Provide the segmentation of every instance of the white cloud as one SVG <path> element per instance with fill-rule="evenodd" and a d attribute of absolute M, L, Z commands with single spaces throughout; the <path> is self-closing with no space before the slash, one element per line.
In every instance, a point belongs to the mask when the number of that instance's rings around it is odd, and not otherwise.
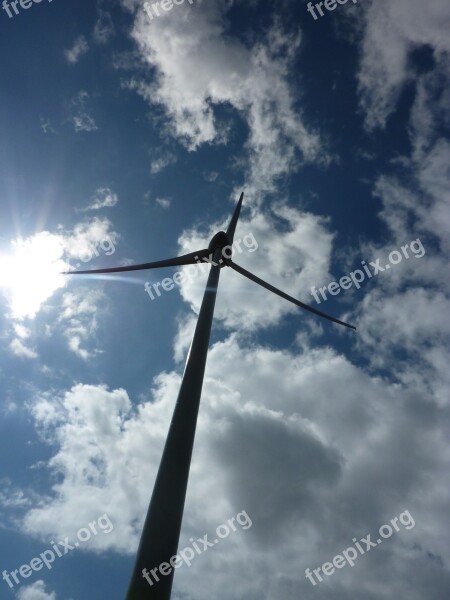
<path fill-rule="evenodd" d="M 93 36 L 95 41 L 100 44 L 106 44 L 113 35 L 114 33 L 114 27 L 112 19 L 110 13 L 103 9 L 99 8 L 99 12 L 97 21 L 94 29 Z"/>
<path fill-rule="evenodd" d="M 10 344 L 9 347 L 13 354 L 20 357 L 31 358 L 37 358 L 38 354 L 33 350 L 24 345 L 22 341 L 18 339 L 14 339 Z"/>
<path fill-rule="evenodd" d="M 11 341 L 9 347 L 13 354 L 20 357 L 31 358 L 37 358 L 38 354 L 33 350 L 26 346 L 25 342 L 31 335 L 31 331 L 21 323 L 13 323 L 13 328 L 16 338 Z"/>
<path fill-rule="evenodd" d="M 115 245 L 119 236 L 111 230 L 112 225 L 108 218 L 102 218 L 96 217 L 88 221 L 81 222 L 76 224 L 72 231 L 66 231 L 63 237 L 64 243 L 64 248 L 69 258 L 87 263 L 96 257 L 100 256 L 103 252 L 102 245 L 106 247 L 106 252 L 111 253 L 115 252 Z"/>
<path fill-rule="evenodd" d="M 110 188 L 106 187 L 104 188 L 98 188 L 90 205 L 84 209 L 84 211 L 95 210 L 99 210 L 103 208 L 107 208 L 114 207 L 118 203 L 119 199 L 117 194 L 113 192 Z"/>
<path fill-rule="evenodd" d="M 82 131 L 89 132 L 99 129 L 94 120 L 91 116 L 86 113 L 81 113 L 74 116 L 73 121 L 74 128 L 77 133 Z"/>
<path fill-rule="evenodd" d="M 67 61 L 71 64 L 76 64 L 81 56 L 87 53 L 89 49 L 89 46 L 86 39 L 83 35 L 76 38 L 72 47 L 64 52 Z"/>
<path fill-rule="evenodd" d="M 46 119 L 42 117 L 41 116 L 40 121 L 41 127 L 45 134 L 49 132 L 53 134 L 54 134 L 58 133 L 56 131 L 52 125 L 49 119 Z"/>
<path fill-rule="evenodd" d="M 2 490 L 0 493 L 0 507 L 5 508 L 11 507 L 16 508 L 29 507 L 32 503 L 26 496 L 22 490 L 16 489 L 13 488 L 10 481 L 4 478 L 1 481 L 2 486 Z"/>
<path fill-rule="evenodd" d="M 56 600 L 56 595 L 54 591 L 50 593 L 46 591 L 46 586 L 44 581 L 40 580 L 28 586 L 24 586 L 18 591 L 16 596 L 17 600 Z"/>
<path fill-rule="evenodd" d="M 364 20 L 363 51 L 359 74 L 359 83 L 362 96 L 362 105 L 366 113 L 366 121 L 369 128 L 384 126 L 388 117 L 394 110 L 401 91 L 406 83 L 413 80 L 414 74 L 409 61 L 412 51 L 418 47 L 427 45 L 433 50 L 438 69 L 444 74 L 448 69 L 448 62 L 450 47 L 447 24 L 450 17 L 450 4 L 444 0 L 430 0 L 425 3 L 421 0 L 377 0 L 371 2 L 362 13 Z"/>
<path fill-rule="evenodd" d="M 102 352 L 97 349 L 89 349 L 85 347 L 88 344 L 92 345 L 96 333 L 98 314 L 101 307 L 103 313 L 107 302 L 107 297 L 103 292 L 86 288 L 78 288 L 73 292 L 67 292 L 63 295 L 62 300 L 61 313 L 58 319 L 58 323 L 62 325 L 64 334 L 68 341 L 69 349 L 83 359 L 86 360 Z"/>
<path fill-rule="evenodd" d="M 157 174 L 161 172 L 170 165 L 176 163 L 177 159 L 176 155 L 170 152 L 164 152 L 159 156 L 151 161 L 150 170 L 152 174 Z"/>
<path fill-rule="evenodd" d="M 365 597 L 379 581 L 379 569 L 387 586 L 399 586 L 400 596 L 408 586 L 397 574 L 414 566 L 416 577 L 427 577 L 432 569 L 435 587 L 442 583 L 442 575 L 428 562 L 429 553 L 440 556 L 448 568 L 449 544 L 444 536 L 440 536 L 437 523 L 445 521 L 450 454 L 444 439 L 445 424 L 437 419 L 437 410 L 432 398 L 424 398 L 421 392 L 371 376 L 329 348 L 281 351 L 257 345 L 247 346 L 235 334 L 212 347 L 208 361 L 180 545 L 187 545 L 189 536 L 200 537 L 241 510 L 246 510 L 254 523 L 251 529 L 229 539 L 213 552 L 200 556 L 191 568 L 178 570 L 174 589 L 199 599 L 217 597 L 226 600 L 236 600 L 236 589 L 241 590 L 238 598 L 269 597 L 297 598 L 310 590 L 303 574 L 305 567 L 314 568 L 347 547 L 352 536 L 363 536 L 408 508 L 415 519 L 416 527 L 377 549 L 371 564 L 363 561 L 336 581 L 341 597 Z M 133 409 L 126 391 L 78 384 L 59 399 L 50 396 L 36 402 L 34 416 L 56 449 L 48 468 L 60 476 L 53 488 L 54 499 L 28 511 L 24 523 L 25 531 L 39 536 L 70 535 L 102 511 L 109 515 L 115 527 L 109 535 L 93 538 L 84 550 L 99 551 L 109 548 L 128 553 L 135 551 L 179 385 L 180 375 L 164 373 L 155 380 L 153 398 Z M 231 569 L 236 584 L 231 590 L 225 583 Z M 247 569 L 256 569 L 262 576 L 249 579 Z"/>
<path fill-rule="evenodd" d="M 425 256 L 418 260 L 405 261 L 385 277 L 380 277 L 375 289 L 366 294 L 359 309 L 360 337 L 373 363 L 383 367 L 397 361 L 396 377 L 415 386 L 425 378 L 441 404 L 448 404 L 443 391 L 447 378 L 440 360 L 450 358 L 445 337 L 448 333 L 448 315 L 450 308 L 450 246 L 448 234 L 450 227 L 450 198 L 448 188 L 450 156 L 450 145 L 443 140 L 438 140 L 427 153 L 421 151 L 421 159 L 418 164 L 413 160 L 407 163 L 412 172 L 409 182 L 403 183 L 394 177 L 381 177 L 377 183 L 377 194 L 384 205 L 380 215 L 390 230 L 391 238 L 384 248 L 384 252 L 420 237 L 426 252 Z M 405 357 L 402 362 L 397 359 L 399 352 Z"/>
<path fill-rule="evenodd" d="M 450 55 L 440 56 L 435 54 L 436 68 L 418 78 L 416 82 L 416 93 L 411 112 L 410 135 L 414 148 L 414 159 L 419 163 L 437 140 L 439 131 L 448 121 L 448 113 L 447 108 L 450 103 Z"/>
<path fill-rule="evenodd" d="M 189 316 L 178 321 L 178 330 L 174 342 L 174 358 L 176 362 L 179 362 L 186 359 L 193 337 L 197 321 L 196 317 L 191 314 Z"/>
<path fill-rule="evenodd" d="M 158 197 L 155 199 L 155 203 L 162 208 L 166 210 L 170 208 L 171 204 L 171 200 L 167 198 Z"/>
<path fill-rule="evenodd" d="M 82 131 L 89 132 L 97 130 L 98 128 L 93 117 L 87 112 L 86 106 L 89 99 L 89 95 L 86 91 L 82 90 L 71 100 L 71 110 L 72 114 L 71 119 L 75 131 L 78 133 Z"/>
<path fill-rule="evenodd" d="M 407 384 L 432 390 L 437 403 L 443 406 L 448 404 L 444 393 L 447 377 L 442 367 L 442 360 L 447 360 L 449 355 L 444 338 L 447 327 L 450 298 L 450 207 L 449 179 L 450 145 L 447 140 L 439 137 L 443 126 L 448 123 L 450 44 L 445 25 L 450 17 L 450 8 L 447 2 L 435 0 L 425 4 L 416 0 L 377 1 L 371 3 L 364 18 L 363 52 L 359 76 L 363 106 L 367 112 L 368 126 L 384 126 L 406 84 L 415 84 L 415 95 L 410 114 L 406 116 L 412 148 L 411 156 L 401 157 L 401 175 L 381 175 L 376 182 L 374 193 L 382 203 L 380 218 L 388 228 L 389 236 L 382 248 L 368 243 L 363 251 L 387 252 L 419 237 L 426 249 L 426 255 L 419 261 L 405 261 L 385 277 L 379 278 L 376 288 L 365 295 L 359 310 L 361 348 L 369 355 L 372 363 L 385 368 L 396 362 L 396 377 Z M 410 60 L 412 51 L 427 45 L 433 56 L 428 71 L 416 73 Z"/>
<path fill-rule="evenodd" d="M 216 181 L 219 175 L 219 173 L 215 171 L 210 171 L 212 172 L 204 172 L 203 176 L 205 180 L 212 183 Z"/>
<path fill-rule="evenodd" d="M 298 169 L 302 161 L 327 160 L 318 136 L 303 120 L 297 97 L 289 83 L 290 68 L 301 42 L 300 34 L 287 34 L 276 20 L 265 36 L 251 44 L 246 44 L 229 34 L 224 35 L 226 14 L 232 4 L 223 0 L 216 0 L 192 7 L 179 7 L 176 19 L 171 19 L 169 14 L 151 22 L 145 14 L 140 2 L 127 0 L 124 4 L 137 10 L 133 36 L 145 61 L 157 69 L 156 80 L 150 85 L 134 79 L 130 84 L 151 103 L 158 103 L 165 108 L 171 133 L 191 151 L 206 143 L 223 143 L 227 140 L 229 124 L 218 120 L 214 107 L 227 104 L 244 118 L 249 129 L 247 144 L 247 189 L 251 198 L 262 191 L 273 191 L 275 179 Z"/>
<path fill-rule="evenodd" d="M 15 324 L 14 325 L 14 330 L 16 335 L 21 339 L 26 339 L 30 337 L 31 333 L 30 329 L 29 329 L 22 324 L 17 323 Z"/>

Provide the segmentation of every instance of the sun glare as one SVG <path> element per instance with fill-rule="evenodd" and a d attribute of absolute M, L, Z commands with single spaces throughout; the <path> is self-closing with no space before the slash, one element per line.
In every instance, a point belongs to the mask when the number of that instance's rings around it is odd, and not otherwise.
<path fill-rule="evenodd" d="M 0 254 L 0 288 L 7 298 L 14 318 L 34 317 L 44 302 L 58 289 L 65 285 L 65 277 L 59 274 L 66 269 L 67 265 L 62 259 L 63 253 L 63 246 L 60 238 L 46 232 L 42 232 L 24 240 L 16 239 L 11 244 L 11 254 Z"/>

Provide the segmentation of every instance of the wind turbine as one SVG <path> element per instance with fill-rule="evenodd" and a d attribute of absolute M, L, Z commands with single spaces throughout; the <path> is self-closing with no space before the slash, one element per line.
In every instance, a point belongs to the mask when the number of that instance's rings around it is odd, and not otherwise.
<path fill-rule="evenodd" d="M 355 330 L 354 326 L 337 319 L 303 303 L 271 285 L 238 265 L 225 256 L 224 248 L 232 245 L 244 195 L 242 192 L 226 232 L 220 231 L 214 235 L 207 248 L 178 257 L 138 265 L 83 271 L 72 271 L 65 274 L 103 274 L 197 264 L 201 261 L 208 262 L 211 266 L 192 343 L 187 359 L 181 386 L 173 414 L 140 541 L 133 571 L 125 600 L 170 600 L 174 568 L 165 576 L 158 572 L 159 581 L 144 578 L 144 574 L 164 563 L 168 563 L 177 553 L 193 446 L 206 361 L 220 272 L 223 267 L 229 267 L 277 295 L 308 311 L 333 322 Z"/>

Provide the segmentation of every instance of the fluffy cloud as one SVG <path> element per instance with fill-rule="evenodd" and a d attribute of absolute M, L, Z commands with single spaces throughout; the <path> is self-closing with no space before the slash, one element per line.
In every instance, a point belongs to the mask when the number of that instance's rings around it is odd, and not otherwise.
<path fill-rule="evenodd" d="M 10 350 L 12 351 L 14 355 L 21 357 L 32 358 L 37 358 L 37 353 L 33 350 L 29 348 L 20 340 L 16 338 L 16 339 L 12 340 L 9 346 Z"/>
<path fill-rule="evenodd" d="M 29 358 L 37 358 L 38 354 L 32 349 L 27 346 L 25 342 L 31 335 L 31 331 L 22 324 L 20 323 L 14 323 L 13 327 L 16 338 L 11 341 L 9 346 L 13 353 L 18 356 Z"/>
<path fill-rule="evenodd" d="M 98 128 L 93 117 L 85 113 L 81 113 L 74 116 L 73 119 L 74 130 L 78 133 L 83 131 L 85 132 L 89 132 L 97 130 Z"/>
<path fill-rule="evenodd" d="M 448 408 L 448 374 L 444 366 L 450 359 L 448 344 L 448 316 L 450 308 L 450 250 L 448 240 L 450 221 L 448 190 L 444 182 L 448 181 L 448 168 L 450 153 L 447 144 L 439 141 L 418 167 L 413 162 L 415 186 L 402 184 L 396 178 L 383 178 L 378 187 L 378 192 L 383 203 L 382 217 L 391 231 L 390 247 L 420 236 L 427 250 L 426 256 L 418 261 L 405 261 L 399 270 L 391 271 L 389 276 L 380 278 L 377 287 L 366 294 L 359 308 L 360 348 L 377 367 L 389 368 L 396 363 L 395 377 L 406 385 L 414 387 L 439 406 Z"/>
<path fill-rule="evenodd" d="M 159 197 L 155 199 L 155 203 L 162 208 L 166 210 L 170 208 L 171 204 L 171 200 L 169 198 L 165 198 Z"/>
<path fill-rule="evenodd" d="M 85 37 L 81 35 L 75 40 L 73 46 L 69 49 L 65 51 L 65 56 L 67 61 L 71 64 L 76 64 L 82 55 L 86 54 L 89 50 L 89 46 Z"/>
<path fill-rule="evenodd" d="M 155 158 L 151 161 L 150 170 L 152 174 L 157 174 L 161 172 L 170 165 L 176 163 L 177 159 L 176 155 L 170 152 L 161 152 L 159 156 Z"/>
<path fill-rule="evenodd" d="M 406 83 L 413 80 L 415 76 L 410 60 L 412 51 L 420 47 L 427 47 L 432 50 L 437 69 L 443 74 L 447 73 L 450 48 L 447 24 L 450 17 L 450 5 L 443 0 L 431 0 L 425 3 L 420 0 L 372 0 L 363 14 L 364 24 L 362 60 L 359 75 L 359 82 L 362 95 L 362 105 L 366 113 L 367 125 L 371 128 L 377 126 L 384 126 L 387 118 L 394 110 L 401 91 Z"/>
<path fill-rule="evenodd" d="M 156 79 L 150 84 L 135 79 L 131 83 L 149 102 L 161 104 L 167 113 L 169 131 L 191 151 L 206 143 L 223 143 L 228 138 L 228 124 L 217 117 L 215 108 L 224 104 L 231 106 L 245 121 L 248 127 L 247 152 L 247 189 L 251 197 L 257 197 L 258 193 L 272 191 L 276 179 L 297 169 L 303 161 L 326 160 L 318 135 L 306 124 L 298 107 L 298 100 L 289 83 L 289 69 L 302 39 L 298 33 L 288 34 L 276 20 L 262 39 L 256 41 L 250 46 L 231 36 L 224 36 L 226 13 L 232 3 L 221 0 L 178 7 L 176 18 L 168 14 L 151 22 L 145 14 L 139 1 L 127 0 L 122 4 L 137 11 L 133 32 L 133 36 L 145 61 L 156 69 Z"/>
<path fill-rule="evenodd" d="M 76 133 L 83 132 L 91 132 L 97 130 L 98 128 L 93 117 L 87 112 L 87 104 L 89 99 L 89 95 L 86 91 L 82 90 L 71 100 L 71 114 L 72 112 L 71 120 Z"/>
<path fill-rule="evenodd" d="M 45 584 L 41 579 L 31 585 L 22 587 L 18 592 L 16 596 L 17 600 L 56 600 L 56 596 L 55 592 L 47 593 Z"/>
<path fill-rule="evenodd" d="M 110 188 L 106 187 L 107 188 L 99 188 L 98 187 L 90 205 L 84 209 L 85 211 L 94 210 L 98 210 L 103 208 L 107 208 L 114 207 L 118 203 L 119 199 L 117 194 L 113 192 Z"/>
<path fill-rule="evenodd" d="M 60 327 L 62 324 L 63 334 L 68 340 L 69 349 L 81 358 L 86 360 L 101 352 L 100 350 L 91 348 L 87 349 L 86 344 L 91 346 L 97 329 L 97 318 L 100 307 L 103 309 L 101 314 L 105 314 L 105 306 L 107 303 L 107 298 L 104 293 L 87 288 L 79 288 L 75 291 L 66 293 L 62 296 L 61 307 L 61 311 L 58 321 Z"/>
<path fill-rule="evenodd" d="M 96 42 L 100 44 L 106 44 L 114 34 L 114 27 L 112 19 L 110 13 L 103 9 L 99 7 L 98 12 L 98 18 L 94 28 L 93 37 Z"/>
<path fill-rule="evenodd" d="M 106 218 L 100 218 L 96 217 L 88 221 L 84 221 L 76 224 L 72 230 L 63 234 L 63 243 L 65 251 L 70 260 L 80 260 L 84 263 L 86 263 L 103 253 L 110 255 L 115 252 L 115 245 L 119 237 L 117 233 L 111 231 L 112 223 Z"/>
<path fill-rule="evenodd" d="M 405 261 L 385 277 L 380 277 L 375 289 L 369 290 L 360 304 L 359 315 L 361 350 L 369 356 L 372 364 L 388 368 L 396 361 L 396 377 L 406 384 L 416 386 L 429 396 L 430 392 L 439 405 L 448 405 L 444 390 L 449 380 L 441 364 L 450 358 L 445 340 L 450 299 L 450 246 L 448 233 L 450 229 L 450 204 L 449 183 L 450 143 L 439 135 L 448 124 L 450 44 L 445 25 L 450 17 L 449 3 L 437 0 L 424 4 L 418 1 L 393 0 L 389 2 L 384 0 L 370 3 L 363 17 L 361 68 L 358 76 L 368 127 L 384 126 L 389 115 L 395 111 L 399 97 L 406 84 L 414 85 L 415 94 L 410 113 L 406 115 L 412 150 L 410 155 L 401 157 L 399 170 L 394 164 L 390 173 L 379 176 L 375 184 L 374 193 L 383 205 L 379 217 L 387 227 L 388 237 L 382 246 L 369 243 L 364 246 L 363 253 L 385 253 L 419 237 L 426 249 L 426 258 L 416 261 Z M 410 56 L 417 49 L 428 49 L 432 57 L 427 69 L 422 72 L 416 70 Z"/>
<path fill-rule="evenodd" d="M 254 344 L 251 349 L 233 335 L 212 347 L 208 363 L 193 459 L 181 543 L 186 545 L 189 536 L 200 537 L 241 510 L 246 510 L 253 522 L 252 529 L 230 538 L 217 549 L 197 559 L 195 566 L 177 572 L 175 588 L 196 598 L 220 597 L 226 599 L 266 597 L 269 572 L 271 596 L 289 598 L 310 594 L 312 589 L 302 574 L 306 567 L 316 567 L 350 545 L 352 536 L 362 537 L 407 509 L 416 520 L 416 528 L 402 532 L 360 563 L 357 571 L 348 569 L 336 582 L 339 599 L 353 594 L 368 599 L 382 569 L 384 585 L 399 586 L 398 572 L 410 569 L 413 561 L 417 579 L 432 571 L 436 590 L 446 579 L 426 556 L 449 556 L 448 540 L 438 534 L 437 523 L 444 518 L 445 506 L 440 499 L 448 482 L 449 455 L 437 405 L 420 393 L 369 375 L 330 348 L 278 351 Z M 180 381 L 178 374 L 168 372 L 156 378 L 151 397 L 134 409 L 125 390 L 78 384 L 60 398 L 41 397 L 33 408 L 38 427 L 56 449 L 48 468 L 59 476 L 50 501 L 27 512 L 24 522 L 25 531 L 39 536 L 70 535 L 101 513 L 107 512 L 115 526 L 108 536 L 95 536 L 84 549 L 91 552 L 109 548 L 128 553 L 135 550 Z M 237 582 L 232 591 L 225 584 L 224 561 Z M 258 579 L 248 577 L 248 569 L 263 573 Z M 411 597 L 420 600 L 421 592 L 411 592 Z M 202 586 L 197 584 L 202 571 Z"/>

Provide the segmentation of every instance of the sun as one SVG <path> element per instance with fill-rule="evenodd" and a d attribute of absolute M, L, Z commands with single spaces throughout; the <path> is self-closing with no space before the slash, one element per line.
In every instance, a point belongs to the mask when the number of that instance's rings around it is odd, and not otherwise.
<path fill-rule="evenodd" d="M 11 242 L 11 252 L 7 254 L 0 254 L 0 289 L 7 298 L 13 317 L 20 319 L 26 317 L 34 318 L 43 303 L 58 289 L 65 285 L 65 278 L 60 273 L 67 269 L 67 264 L 62 259 L 64 249 L 61 237 L 47 232 L 41 232 L 26 239 L 19 238 Z"/>

